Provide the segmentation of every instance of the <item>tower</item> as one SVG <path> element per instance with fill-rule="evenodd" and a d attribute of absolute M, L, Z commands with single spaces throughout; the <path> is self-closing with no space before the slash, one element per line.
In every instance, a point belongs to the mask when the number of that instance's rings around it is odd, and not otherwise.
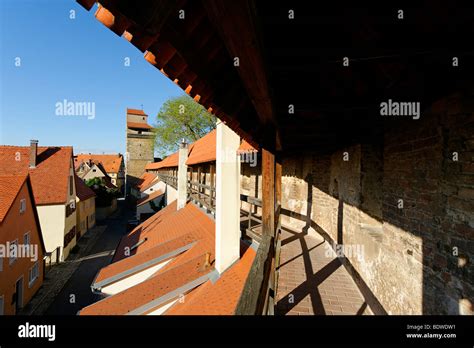
<path fill-rule="evenodd" d="M 127 115 L 126 150 L 126 171 L 127 193 L 130 192 L 130 188 L 137 184 L 139 179 L 145 171 L 145 165 L 154 161 L 154 138 L 153 129 L 148 123 L 148 116 L 143 110 L 133 109 L 127 109 Z"/>

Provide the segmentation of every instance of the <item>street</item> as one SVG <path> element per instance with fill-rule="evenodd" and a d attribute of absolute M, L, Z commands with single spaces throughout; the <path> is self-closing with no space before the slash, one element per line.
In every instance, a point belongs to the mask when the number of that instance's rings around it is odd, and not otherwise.
<path fill-rule="evenodd" d="M 120 200 L 118 203 L 118 214 L 114 214 L 114 216 L 98 223 L 98 225 L 107 225 L 106 229 L 99 238 L 97 242 L 86 256 L 82 257 L 79 266 L 46 311 L 45 315 L 76 315 L 79 310 L 98 300 L 98 296 L 92 293 L 90 286 L 96 275 L 99 270 L 110 263 L 116 248 L 122 236 L 126 234 L 126 221 L 133 217 L 133 212 L 126 208 L 125 201 Z"/>

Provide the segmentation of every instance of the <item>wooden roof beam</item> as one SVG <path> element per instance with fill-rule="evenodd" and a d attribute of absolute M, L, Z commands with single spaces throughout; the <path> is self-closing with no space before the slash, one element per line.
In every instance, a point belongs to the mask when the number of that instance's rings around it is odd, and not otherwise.
<path fill-rule="evenodd" d="M 221 36 L 224 43 L 229 53 L 232 58 L 239 57 L 239 66 L 236 68 L 249 97 L 254 105 L 261 123 L 264 125 L 272 125 L 276 128 L 276 120 L 271 99 L 267 76 L 258 38 L 256 33 L 259 32 L 256 22 L 255 7 L 253 1 L 249 0 L 237 0 L 233 1 L 217 0 L 209 0 L 203 2 L 209 18 L 214 25 Z M 277 140 L 278 145 L 281 142 Z"/>

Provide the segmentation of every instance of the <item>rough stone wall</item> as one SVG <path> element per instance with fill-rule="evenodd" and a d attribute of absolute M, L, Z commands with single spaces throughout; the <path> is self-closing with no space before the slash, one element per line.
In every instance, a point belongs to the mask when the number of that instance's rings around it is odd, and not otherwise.
<path fill-rule="evenodd" d="M 285 158 L 283 162 L 282 195 L 283 223 L 297 229 L 312 228 L 353 250 L 344 249 L 346 256 L 358 276 L 389 314 L 472 314 L 474 299 L 474 271 L 472 261 L 474 257 L 474 122 L 474 99 L 472 95 L 446 97 L 423 112 L 419 120 L 404 119 L 387 122 L 383 137 L 323 155 L 305 155 Z M 363 245 L 363 258 L 358 252 Z M 457 152 L 457 161 L 453 159 L 453 152 Z"/>
<path fill-rule="evenodd" d="M 154 140 L 150 136 L 144 135 L 140 137 L 136 134 L 130 135 L 132 134 L 127 133 L 127 179 L 129 180 L 128 184 L 131 184 L 145 172 L 145 166 L 149 163 L 153 162 L 154 158 Z"/>

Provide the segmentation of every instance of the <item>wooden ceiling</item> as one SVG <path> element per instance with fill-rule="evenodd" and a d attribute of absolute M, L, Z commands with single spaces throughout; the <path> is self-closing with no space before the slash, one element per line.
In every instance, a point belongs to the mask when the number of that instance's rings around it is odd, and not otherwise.
<path fill-rule="evenodd" d="M 143 52 L 147 60 L 161 70 L 203 105 L 227 123 L 240 135 L 253 144 L 289 153 L 326 151 L 353 143 L 379 137 L 388 123 L 379 113 L 379 103 L 388 99 L 422 103 L 422 109 L 441 96 L 472 84 L 473 64 L 474 10 L 461 6 L 457 1 L 430 1 L 394 6 L 369 5 L 358 7 L 337 2 L 335 6 L 315 6 L 307 1 L 292 1 L 280 2 L 241 0 L 103 0 L 99 3 L 106 9 L 96 16 L 116 34 L 131 38 L 131 43 Z M 88 10 L 94 5 L 94 0 L 77 0 Z M 459 67 L 452 67 L 452 56 L 459 56 Z M 349 57 L 349 67 L 342 66 L 343 57 Z M 288 19 L 289 9 L 294 10 L 295 19 Z M 294 105 L 295 114 L 288 114 L 289 104 Z M 398 19 L 398 9 L 403 9 L 403 19 Z M 239 57 L 239 66 L 235 66 L 235 57 Z"/>

